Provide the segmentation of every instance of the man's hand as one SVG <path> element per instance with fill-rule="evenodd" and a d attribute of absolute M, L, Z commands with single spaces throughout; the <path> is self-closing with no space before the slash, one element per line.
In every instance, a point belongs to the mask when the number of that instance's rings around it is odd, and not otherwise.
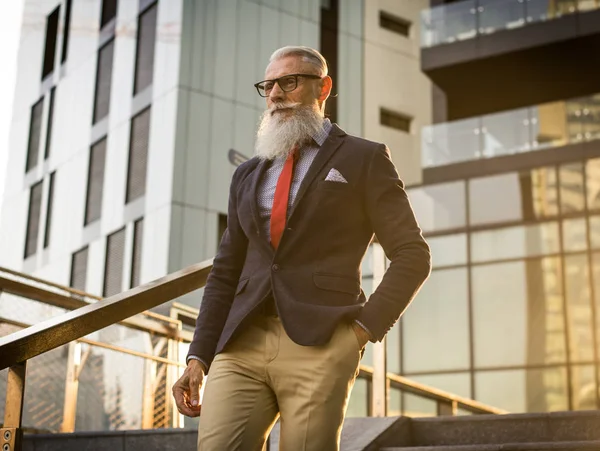
<path fill-rule="evenodd" d="M 190 359 L 188 365 L 180 379 L 173 385 L 172 391 L 179 412 L 189 417 L 196 417 L 200 415 L 201 408 L 199 398 L 200 389 L 202 385 L 204 377 L 204 367 L 198 360 Z"/>
<path fill-rule="evenodd" d="M 356 335 L 359 345 L 361 349 L 364 348 L 369 340 L 369 336 L 365 330 L 357 323 L 353 321 L 351 324 L 354 331 Z"/>

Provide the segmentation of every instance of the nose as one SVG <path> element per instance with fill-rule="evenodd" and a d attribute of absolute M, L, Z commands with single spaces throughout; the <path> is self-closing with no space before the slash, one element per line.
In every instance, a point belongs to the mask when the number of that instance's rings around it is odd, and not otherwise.
<path fill-rule="evenodd" d="M 281 88 L 278 83 L 274 83 L 274 85 L 269 94 L 269 98 L 270 102 L 281 102 L 285 100 L 285 93 Z"/>

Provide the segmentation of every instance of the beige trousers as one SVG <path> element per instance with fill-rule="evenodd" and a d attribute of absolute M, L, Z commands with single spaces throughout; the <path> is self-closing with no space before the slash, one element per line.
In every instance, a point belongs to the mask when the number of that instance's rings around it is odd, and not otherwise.
<path fill-rule="evenodd" d="M 323 346 L 300 346 L 288 338 L 278 317 L 260 317 L 247 326 L 244 331 L 214 359 L 206 381 L 199 424 L 198 451 L 261 451 L 270 431 L 280 415 L 280 451 L 338 451 L 340 434 L 350 392 L 358 372 L 361 350 L 355 333 L 349 323 L 340 324 L 328 344 Z"/>

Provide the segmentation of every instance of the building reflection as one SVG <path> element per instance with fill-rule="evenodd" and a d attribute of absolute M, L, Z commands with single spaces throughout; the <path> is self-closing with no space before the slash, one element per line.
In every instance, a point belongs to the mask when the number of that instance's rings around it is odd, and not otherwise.
<path fill-rule="evenodd" d="M 430 278 L 404 316 L 388 337 L 388 364 L 390 370 L 427 384 L 516 412 L 594 409 L 598 407 L 597 371 L 599 330 L 596 310 L 600 289 L 600 158 L 564 164 L 547 165 L 533 169 L 410 188 L 409 196 L 432 249 L 434 269 Z M 390 394 L 390 412 L 418 415 L 433 415 L 436 407 L 393 390 Z"/>

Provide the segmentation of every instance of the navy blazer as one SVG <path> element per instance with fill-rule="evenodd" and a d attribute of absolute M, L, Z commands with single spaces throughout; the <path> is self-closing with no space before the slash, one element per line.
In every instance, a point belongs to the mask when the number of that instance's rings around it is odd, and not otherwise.
<path fill-rule="evenodd" d="M 374 340 L 381 340 L 402 314 L 429 275 L 431 268 L 430 251 L 416 220 L 404 188 L 385 145 L 348 135 L 334 124 L 328 137 L 319 151 L 301 184 L 279 246 L 276 252 L 262 230 L 257 208 L 257 190 L 268 163 L 255 157 L 239 166 L 233 176 L 230 189 L 227 226 L 206 285 L 193 339 L 188 354 L 198 357 L 209 366 L 217 353 L 221 352 L 248 316 L 272 293 L 283 326 L 291 339 L 301 345 L 322 345 L 328 342 L 339 322 L 357 319 L 370 331 Z M 375 234 L 391 263 L 380 284 L 367 301 L 361 286 L 361 262 Z M 331 168 L 337 169 L 349 183 L 325 181 Z"/>

